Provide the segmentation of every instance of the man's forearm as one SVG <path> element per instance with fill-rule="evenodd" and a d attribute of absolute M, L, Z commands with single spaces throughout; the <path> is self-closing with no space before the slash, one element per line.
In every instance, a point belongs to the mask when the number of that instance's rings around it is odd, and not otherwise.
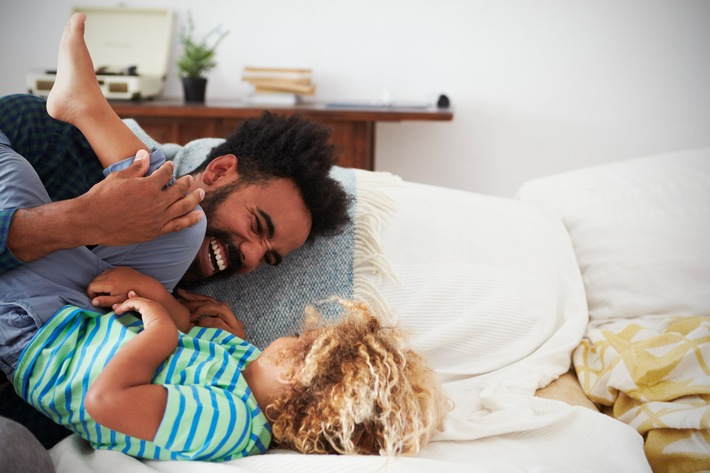
<path fill-rule="evenodd" d="M 149 176 L 144 177 L 150 164 L 148 159 L 136 159 L 128 168 L 115 172 L 78 197 L 44 204 L 36 207 L 23 207 L 25 202 L 47 202 L 46 198 L 39 200 L 30 195 L 7 206 L 0 218 L 16 208 L 9 227 L 0 225 L 0 271 L 8 271 L 22 262 L 34 261 L 55 251 L 89 245 L 124 246 L 153 240 L 165 234 L 183 229 L 195 224 L 205 216 L 197 206 L 204 196 L 204 189 L 197 188 L 189 192 L 193 179 L 189 176 L 178 179 L 171 187 L 164 186 L 172 180 L 173 163 L 165 163 Z"/>
<path fill-rule="evenodd" d="M 69 249 L 84 245 L 97 244 L 91 240 L 92 232 L 82 224 L 78 208 L 80 203 L 77 198 L 47 204 L 33 208 L 19 209 L 14 213 L 8 233 L 7 247 L 16 258 L 24 262 L 31 262 L 58 250 Z"/>

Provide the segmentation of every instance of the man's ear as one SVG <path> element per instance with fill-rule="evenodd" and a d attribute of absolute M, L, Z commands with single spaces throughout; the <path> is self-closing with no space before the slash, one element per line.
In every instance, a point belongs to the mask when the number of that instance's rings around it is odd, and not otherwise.
<path fill-rule="evenodd" d="M 202 181 L 207 185 L 218 185 L 238 179 L 237 162 L 238 161 L 236 156 L 232 154 L 228 154 L 214 158 L 207 166 L 202 176 Z"/>

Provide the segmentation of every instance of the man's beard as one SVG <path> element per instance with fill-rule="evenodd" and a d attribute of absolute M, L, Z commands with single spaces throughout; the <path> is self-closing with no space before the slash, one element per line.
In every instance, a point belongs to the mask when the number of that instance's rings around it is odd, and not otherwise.
<path fill-rule="evenodd" d="M 242 268 L 241 253 L 237 247 L 229 240 L 227 235 L 220 230 L 208 230 L 206 236 L 207 240 L 213 237 L 220 240 L 227 249 L 226 256 L 228 262 L 226 269 L 217 272 L 209 276 L 204 276 L 199 262 L 196 258 L 190 266 L 185 274 L 178 284 L 179 287 L 186 289 L 192 289 L 206 282 L 215 280 L 228 278 L 238 272 Z"/>
<path fill-rule="evenodd" d="M 241 182 L 234 182 L 221 187 L 215 190 L 205 193 L 205 197 L 200 204 L 204 212 L 207 219 L 207 228 L 205 238 L 216 238 L 226 247 L 227 269 L 219 271 L 208 277 L 204 277 L 197 257 L 178 284 L 179 286 L 188 289 L 192 289 L 204 282 L 219 279 L 223 279 L 231 276 L 238 272 L 242 266 L 242 259 L 240 250 L 233 243 L 228 233 L 218 228 L 211 226 L 210 222 L 214 220 L 214 216 L 219 206 L 223 204 L 227 197 L 237 190 L 241 186 Z"/>

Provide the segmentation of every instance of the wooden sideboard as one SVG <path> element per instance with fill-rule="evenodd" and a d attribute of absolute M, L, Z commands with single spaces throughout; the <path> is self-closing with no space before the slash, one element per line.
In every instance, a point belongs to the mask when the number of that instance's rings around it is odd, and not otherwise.
<path fill-rule="evenodd" d="M 159 142 L 184 144 L 195 139 L 209 137 L 225 137 L 244 119 L 260 115 L 264 110 L 288 114 L 297 113 L 332 128 L 331 140 L 337 149 L 339 166 L 374 170 L 375 128 L 376 122 L 423 121 L 451 121 L 454 113 L 449 109 L 405 107 L 333 106 L 322 104 L 308 104 L 292 106 L 260 106 L 239 102 L 208 102 L 204 104 L 190 104 L 180 101 L 156 100 L 152 101 L 111 101 L 111 105 L 121 118 L 133 118 L 152 137 Z"/>

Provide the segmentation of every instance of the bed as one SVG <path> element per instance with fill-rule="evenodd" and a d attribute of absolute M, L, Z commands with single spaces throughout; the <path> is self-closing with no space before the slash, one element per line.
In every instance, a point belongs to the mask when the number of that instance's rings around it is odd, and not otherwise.
<path fill-rule="evenodd" d="M 417 456 L 389 459 L 380 457 L 308 456 L 273 448 L 268 454 L 219 464 L 140 461 L 117 452 L 93 451 L 78 437 L 68 437 L 50 450 L 57 472 L 309 472 L 645 472 L 710 470 L 708 450 L 710 310 L 710 148 L 608 165 L 532 181 L 524 185 L 516 199 L 506 199 L 407 182 L 391 174 L 338 168 L 334 172 L 354 198 L 351 210 L 354 224 L 340 236 L 298 249 L 279 269 L 267 267 L 237 279 L 205 284 L 198 290 L 229 302 L 245 324 L 248 338 L 259 347 L 295 328 L 304 305 L 312 302 L 328 316 L 337 316 L 336 305 L 327 299 L 332 295 L 365 300 L 386 319 L 408 331 L 410 344 L 424 354 L 436 371 L 454 407 L 440 432 Z M 653 379 L 693 387 L 686 392 L 670 388 L 660 402 L 639 387 L 654 371 L 653 359 L 624 352 L 638 340 L 655 349 L 654 338 L 682 332 L 673 345 L 654 354 L 674 352 L 681 360 Z M 560 395 L 534 395 L 568 372 L 572 366 L 591 408 L 562 401 Z M 183 147 L 165 144 L 164 149 L 182 172 L 189 171 L 204 148 L 215 144 L 215 140 L 199 140 Z M 672 403 L 681 410 L 672 426 L 664 414 Z M 134 122 L 127 121 L 148 144 L 153 144 Z M 636 361 L 648 369 L 638 379 Z M 649 425 L 660 416 L 663 409 L 663 425 Z"/>

